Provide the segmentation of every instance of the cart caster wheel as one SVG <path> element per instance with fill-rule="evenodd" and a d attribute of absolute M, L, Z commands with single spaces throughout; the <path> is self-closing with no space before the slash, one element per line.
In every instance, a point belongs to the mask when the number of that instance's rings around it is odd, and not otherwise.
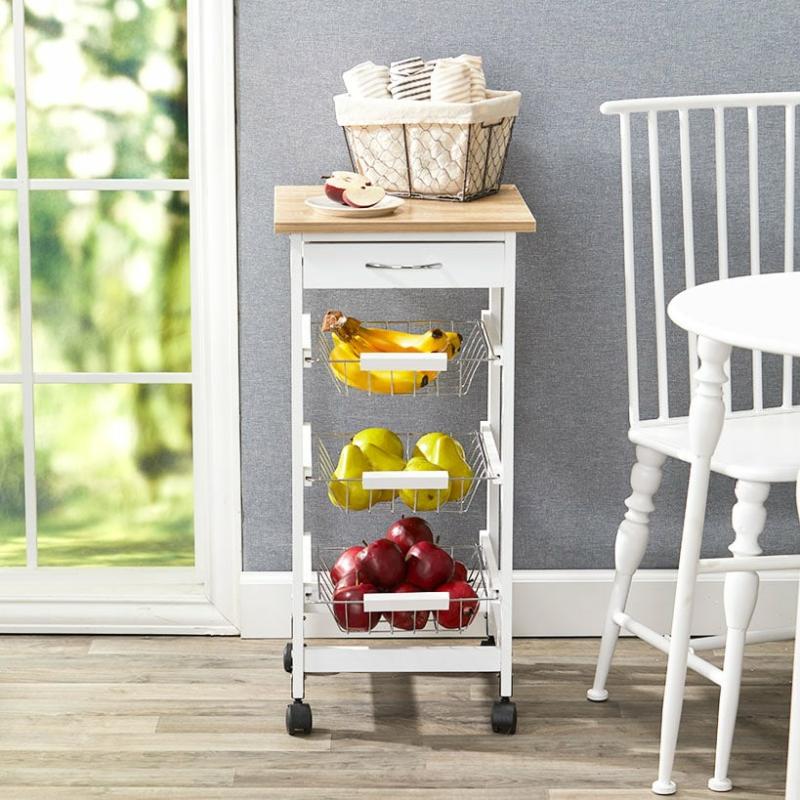
<path fill-rule="evenodd" d="M 312 714 L 310 706 L 300 700 L 296 700 L 287 706 L 285 718 L 287 733 L 293 736 L 297 734 L 309 734 L 312 729 Z"/>
<path fill-rule="evenodd" d="M 293 668 L 292 651 L 292 643 L 288 642 L 285 646 L 283 652 L 283 665 L 284 669 L 287 673 L 291 673 Z"/>
<path fill-rule="evenodd" d="M 516 732 L 517 722 L 517 716 L 516 705 L 507 698 L 502 698 L 493 704 L 491 716 L 492 730 L 496 733 L 511 735 Z"/>
<path fill-rule="evenodd" d="M 489 635 L 484 639 L 480 642 L 480 646 L 492 647 L 496 646 L 496 641 L 494 635 Z"/>

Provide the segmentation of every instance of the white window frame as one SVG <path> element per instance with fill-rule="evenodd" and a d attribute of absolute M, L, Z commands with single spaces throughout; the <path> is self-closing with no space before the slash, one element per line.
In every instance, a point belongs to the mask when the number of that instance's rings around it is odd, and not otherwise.
<path fill-rule="evenodd" d="M 237 290 L 233 0 L 187 0 L 188 33 L 189 179 L 149 180 L 129 179 L 30 179 L 27 172 L 27 144 L 23 0 L 12 0 L 14 23 L 15 79 L 17 110 L 17 177 L 0 180 L 0 189 L 16 190 L 19 213 L 20 303 L 21 330 L 29 333 L 20 341 L 21 373 L 0 376 L 0 382 L 23 385 L 26 502 L 26 535 L 29 565 L 35 563 L 36 504 L 32 399 L 34 380 L 30 331 L 31 313 L 29 192 L 51 189 L 138 190 L 178 190 L 190 192 L 190 232 L 192 347 L 192 373 L 82 374 L 35 373 L 36 383 L 191 383 L 193 387 L 193 430 L 195 566 L 182 568 L 105 568 L 13 567 L 0 569 L 0 633 L 27 632 L 167 634 L 234 634 L 238 632 L 238 586 L 242 563 L 240 490 Z"/>

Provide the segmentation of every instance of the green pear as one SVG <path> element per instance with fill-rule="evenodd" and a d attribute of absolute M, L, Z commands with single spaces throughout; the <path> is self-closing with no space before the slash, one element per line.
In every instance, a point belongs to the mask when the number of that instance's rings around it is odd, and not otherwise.
<path fill-rule="evenodd" d="M 451 477 L 448 501 L 460 501 L 471 487 L 473 474 L 472 470 L 464 457 L 463 447 L 456 440 L 449 436 L 442 436 L 434 443 L 430 461 L 442 469 L 446 469 Z"/>
<path fill-rule="evenodd" d="M 352 442 L 357 446 L 364 450 L 365 445 L 369 444 L 373 445 L 390 454 L 400 458 L 404 457 L 404 447 L 402 439 L 390 430 L 376 427 L 377 428 L 366 428 L 356 433 L 352 438 Z"/>
<path fill-rule="evenodd" d="M 450 489 L 443 490 L 429 489 L 402 489 L 398 491 L 398 496 L 408 507 L 415 511 L 434 511 L 447 501 Z M 415 456 L 408 461 L 405 468 L 406 471 L 437 471 L 441 468 L 421 456 Z"/>
<path fill-rule="evenodd" d="M 404 459 L 386 451 L 378 446 L 368 443 L 360 447 L 363 453 L 371 464 L 371 469 L 378 471 L 401 471 L 405 469 L 406 463 Z M 388 489 L 378 492 L 378 501 L 391 502 L 397 494 L 394 490 Z"/>
<path fill-rule="evenodd" d="M 328 485 L 328 495 L 331 502 L 338 507 L 354 511 L 367 509 L 378 501 L 377 493 L 364 489 L 361 480 L 363 473 L 372 469 L 371 464 L 360 448 L 352 444 L 347 444 L 342 448 L 336 468 Z"/>

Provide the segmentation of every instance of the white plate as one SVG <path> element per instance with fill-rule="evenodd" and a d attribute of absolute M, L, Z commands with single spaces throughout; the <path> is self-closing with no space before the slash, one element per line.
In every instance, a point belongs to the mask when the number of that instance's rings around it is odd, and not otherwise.
<path fill-rule="evenodd" d="M 376 205 L 365 208 L 356 208 L 343 205 L 323 195 L 311 197 L 306 199 L 305 204 L 316 211 L 327 215 L 356 218 L 366 218 L 383 216 L 391 214 L 404 203 L 403 198 L 387 195 Z"/>

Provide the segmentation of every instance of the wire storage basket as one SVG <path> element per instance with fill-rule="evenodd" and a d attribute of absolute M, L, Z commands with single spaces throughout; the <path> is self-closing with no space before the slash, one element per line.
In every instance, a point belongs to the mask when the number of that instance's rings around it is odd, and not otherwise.
<path fill-rule="evenodd" d="M 444 372 L 427 372 L 400 370 L 389 371 L 388 376 L 361 369 L 359 358 L 343 359 L 335 355 L 331 335 L 322 330 L 321 324 L 315 325 L 318 332 L 313 360 L 325 364 L 338 393 L 344 396 L 362 393 L 368 395 L 453 396 L 462 397 L 467 394 L 481 365 L 497 360 L 484 324 L 479 320 L 427 320 L 380 321 L 364 321 L 364 325 L 374 328 L 401 330 L 411 333 L 419 333 L 435 328 L 457 331 L 462 335 L 461 349 L 448 364 Z"/>
<path fill-rule="evenodd" d="M 519 108 L 520 96 L 518 92 L 488 92 L 486 100 L 467 104 L 404 100 L 364 100 L 342 95 L 335 97 L 337 120 L 343 129 L 353 169 L 394 195 L 413 198 L 464 201 L 474 200 L 495 193 L 499 190 L 515 119 Z"/>
<path fill-rule="evenodd" d="M 352 442 L 352 433 L 322 433 L 313 435 L 316 460 L 311 476 L 306 479 L 307 484 L 320 483 L 327 487 L 332 504 L 346 512 L 389 510 L 393 512 L 436 513 L 440 512 L 467 513 L 481 484 L 499 478 L 491 466 L 492 460 L 486 450 L 484 439 L 479 431 L 473 431 L 465 436 L 459 436 L 464 452 L 464 458 L 472 474 L 467 478 L 445 476 L 444 489 L 439 490 L 409 489 L 399 491 L 381 488 L 369 488 L 368 480 L 369 474 L 380 476 L 380 472 L 366 473 L 360 477 L 342 478 L 334 476 L 341 449 Z M 411 457 L 415 443 L 422 433 L 397 433 L 403 442 L 406 454 Z M 407 471 L 399 474 L 413 482 L 420 476 L 425 477 L 431 473 Z"/>
<path fill-rule="evenodd" d="M 467 581 L 475 592 L 475 597 L 433 600 L 430 593 L 410 593 L 403 596 L 411 610 L 391 611 L 391 593 L 364 596 L 364 600 L 333 600 L 334 584 L 330 574 L 331 567 L 340 553 L 337 548 L 319 548 L 316 558 L 317 594 L 311 603 L 327 607 L 342 632 L 359 635 L 365 634 L 406 636 L 465 635 L 474 636 L 488 635 L 488 604 L 499 602 L 500 592 L 489 585 L 485 556 L 480 544 L 457 546 L 440 546 L 448 552 L 453 560 L 463 562 L 467 571 Z M 448 610 L 450 619 L 447 624 L 440 624 L 441 617 L 432 606 Z M 483 620 L 484 632 L 475 623 Z"/>

